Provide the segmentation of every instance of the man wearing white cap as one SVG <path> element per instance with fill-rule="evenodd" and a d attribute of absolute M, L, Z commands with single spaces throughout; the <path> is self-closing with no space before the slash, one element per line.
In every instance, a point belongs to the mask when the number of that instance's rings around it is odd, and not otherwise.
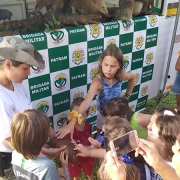
<path fill-rule="evenodd" d="M 13 179 L 12 177 L 8 177 L 8 172 L 11 171 L 11 158 L 13 149 L 11 143 L 11 132 L 10 128 L 12 116 L 17 112 L 21 110 L 27 109 L 31 109 L 32 105 L 30 101 L 27 97 L 27 95 L 21 83 L 22 83 L 26 76 L 30 75 L 30 67 L 35 66 L 40 68 L 44 68 L 45 66 L 44 60 L 43 60 L 41 55 L 36 51 L 32 45 L 25 41 L 20 38 L 11 36 L 4 37 L 0 37 L 0 180 L 8 178 Z M 55 132 L 50 127 L 51 131 L 51 135 L 55 135 Z M 56 150 L 55 149 L 54 154 Z"/>

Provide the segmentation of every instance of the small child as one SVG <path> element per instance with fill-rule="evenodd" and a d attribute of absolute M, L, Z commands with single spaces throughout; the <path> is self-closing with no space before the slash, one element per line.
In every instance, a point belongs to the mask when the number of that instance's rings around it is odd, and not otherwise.
<path fill-rule="evenodd" d="M 144 114 L 137 112 L 133 112 L 130 108 L 127 100 L 123 98 L 119 97 L 114 97 L 116 98 L 113 98 L 104 105 L 103 111 L 103 115 L 109 119 L 116 117 L 121 117 L 126 118 L 129 122 L 131 127 L 137 131 L 138 135 L 138 137 L 143 139 L 147 139 L 147 127 L 149 124 L 151 117 L 152 116 L 148 114 Z"/>
<path fill-rule="evenodd" d="M 172 166 L 172 160 L 173 154 L 172 147 L 175 143 L 176 142 L 176 138 L 178 134 L 180 127 L 180 117 L 176 116 L 174 115 L 176 115 L 175 111 L 170 109 L 166 110 L 166 108 L 162 108 L 158 110 L 152 115 L 152 117 L 150 123 L 148 126 L 148 139 L 149 141 L 154 143 L 156 146 L 159 152 L 159 153 L 163 159 L 165 161 L 170 165 Z M 151 179 L 153 180 L 157 180 L 162 179 L 153 168 L 150 168 L 151 174 Z"/>
<path fill-rule="evenodd" d="M 82 169 L 83 169 L 85 174 L 87 175 L 89 180 L 93 180 L 94 179 L 93 174 L 94 163 L 95 164 L 94 158 L 90 157 L 78 157 L 78 165 L 72 164 L 74 165 L 70 164 L 68 166 L 69 173 L 71 178 L 72 178 L 75 180 L 80 180 L 81 170 Z M 88 142 L 88 137 L 91 136 L 91 125 L 85 121 L 89 114 L 89 108 L 88 108 L 85 113 L 82 114 L 83 118 L 82 123 L 80 126 L 78 123 L 75 125 L 74 133 L 73 134 L 74 140 L 76 144 L 82 144 L 85 146 L 89 146 L 91 145 L 89 141 Z M 76 110 L 77 111 L 79 107 L 84 100 L 84 98 L 80 97 L 78 97 L 74 99 L 71 105 L 70 111 Z M 70 139 L 70 135 L 69 133 L 67 137 Z"/>
<path fill-rule="evenodd" d="M 121 124 L 116 124 L 116 126 L 110 129 L 106 134 L 105 139 L 105 148 L 106 152 L 110 151 L 111 149 L 109 144 L 111 140 L 116 139 L 114 138 L 120 137 L 129 132 L 133 129 L 126 123 L 123 124 L 123 120 Z M 126 155 L 127 156 L 123 156 L 123 163 L 126 170 L 126 179 L 131 180 L 140 180 L 140 174 L 139 170 L 134 164 L 132 160 Z M 106 161 L 105 159 L 104 161 L 101 165 L 100 169 L 98 171 L 98 179 L 101 180 L 111 180 L 111 179 L 107 173 L 105 169 L 105 165 Z M 109 119 L 109 123 L 105 125 L 111 125 L 110 121 Z"/>
<path fill-rule="evenodd" d="M 117 118 L 107 119 L 107 120 L 104 124 L 102 128 L 102 131 L 98 137 L 97 140 L 94 139 L 90 137 L 88 139 L 91 144 L 94 148 L 100 148 L 104 149 L 105 148 L 104 145 L 104 138 L 107 132 L 113 128 L 114 127 L 118 125 L 122 125 L 121 124 L 125 125 L 129 125 L 129 123 L 125 118 L 115 117 Z"/>
<path fill-rule="evenodd" d="M 50 130 L 50 122 L 48 117 L 42 112 L 38 110 L 34 109 L 30 109 L 21 111 L 14 115 L 12 120 L 11 127 L 11 135 L 12 133 L 11 139 L 14 149 L 15 149 L 12 154 L 12 162 L 14 174 L 16 175 L 17 180 L 21 180 L 23 176 L 25 179 L 41 180 L 49 180 L 51 179 L 56 180 L 60 180 L 60 175 L 56 167 L 55 163 L 42 153 L 41 150 L 43 146 L 47 141 Z M 66 175 L 68 177 L 67 165 L 68 163 L 68 156 L 64 156 L 64 152 L 63 151 L 59 157 L 61 161 Z"/>

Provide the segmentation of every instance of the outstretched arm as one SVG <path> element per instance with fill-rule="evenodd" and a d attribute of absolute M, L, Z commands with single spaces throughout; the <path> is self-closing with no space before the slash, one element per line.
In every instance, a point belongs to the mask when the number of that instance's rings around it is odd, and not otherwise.
<path fill-rule="evenodd" d="M 77 156 L 86 157 L 91 157 L 100 158 L 104 158 L 106 153 L 107 152 L 103 149 L 101 148 L 95 149 L 97 148 L 91 148 L 91 149 L 88 147 L 81 144 L 78 144 L 75 148 L 74 150 L 77 150 L 78 152 Z"/>
<path fill-rule="evenodd" d="M 95 78 L 92 82 L 89 90 L 84 100 L 81 104 L 78 109 L 78 113 L 81 114 L 82 114 L 89 108 L 90 104 L 92 101 L 94 97 L 98 92 L 101 86 L 101 80 L 97 77 L 95 77 Z M 77 121 L 77 119 L 75 118 L 73 118 L 68 125 L 62 128 L 57 132 L 58 138 L 62 138 L 68 134 L 71 133 L 71 140 L 73 140 L 73 137 L 74 127 Z"/>

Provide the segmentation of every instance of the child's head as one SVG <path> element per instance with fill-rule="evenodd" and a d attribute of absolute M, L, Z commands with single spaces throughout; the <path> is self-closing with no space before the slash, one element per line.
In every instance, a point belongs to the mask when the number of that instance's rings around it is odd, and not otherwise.
<path fill-rule="evenodd" d="M 108 131 L 105 137 L 105 148 L 106 152 L 111 150 L 110 145 L 109 146 L 110 141 L 118 137 L 120 137 L 129 132 L 133 130 L 132 129 L 127 123 L 127 121 L 124 121 L 124 123 L 118 124 Z M 135 180 L 133 179 L 139 180 L 140 178 L 140 174 L 138 169 L 135 165 L 131 164 L 125 163 L 127 176 L 126 179 L 131 180 Z M 102 164 L 99 170 L 98 171 L 98 179 L 103 180 L 111 180 L 106 171 L 105 170 L 104 165 L 105 167 L 106 159 Z M 121 120 L 123 120 L 122 118 Z M 110 119 L 109 121 L 111 121 Z"/>
<path fill-rule="evenodd" d="M 110 141 L 118 137 L 120 137 L 129 132 L 133 130 L 130 126 L 126 124 L 126 121 L 123 125 L 123 122 L 122 124 L 118 124 L 107 132 L 106 134 L 104 144 L 105 142 L 105 148 L 106 152 L 111 150 L 110 146 L 109 142 L 110 144 Z"/>
<path fill-rule="evenodd" d="M 172 159 L 172 163 L 175 169 L 178 176 L 180 177 L 180 132 L 178 132 L 177 139 L 175 143 L 172 148 L 174 154 Z"/>
<path fill-rule="evenodd" d="M 157 109 L 156 109 L 154 113 L 154 114 L 159 115 L 164 115 L 164 112 L 168 110 L 169 111 L 171 111 L 174 115 L 178 115 L 176 111 L 173 109 L 171 108 L 161 107 Z"/>
<path fill-rule="evenodd" d="M 103 129 L 106 133 L 110 131 L 112 128 L 117 126 L 118 125 L 123 125 L 121 126 L 126 125 L 130 126 L 129 125 L 129 123 L 126 119 L 119 117 L 116 118 L 108 119 L 107 120 L 104 124 L 103 127 Z"/>
<path fill-rule="evenodd" d="M 125 163 L 126 177 L 127 180 L 140 180 L 140 173 L 138 169 L 135 165 L 131 164 Z M 98 170 L 97 175 L 97 179 L 100 180 L 112 180 L 105 169 L 105 167 L 106 161 L 104 161 L 101 165 L 99 169 Z"/>
<path fill-rule="evenodd" d="M 148 140 L 154 143 L 157 147 L 163 158 L 164 159 L 170 161 L 172 160 L 173 153 L 172 151 L 172 147 L 174 144 L 176 140 L 177 133 L 179 132 L 180 126 L 180 119 L 179 117 L 174 115 L 173 110 L 166 110 L 166 107 L 155 112 L 151 118 L 150 124 L 148 126 Z"/>
<path fill-rule="evenodd" d="M 29 109 L 27 110 L 21 111 L 14 115 L 12 120 L 11 127 L 11 134 L 12 132 L 11 138 L 13 146 L 16 151 L 21 154 L 27 159 L 31 159 L 39 155 L 40 151 L 41 151 L 42 147 L 46 142 L 47 141 L 50 128 L 50 122 L 48 117 L 42 112 L 38 110 L 34 109 Z"/>
<path fill-rule="evenodd" d="M 130 119 L 133 114 L 133 113 L 128 104 L 128 101 L 124 98 L 120 97 L 117 97 L 113 98 L 105 104 L 103 108 L 103 112 L 102 112 L 104 116 L 109 118 L 112 117 L 121 117 L 126 118 L 129 122 L 130 120 Z"/>
<path fill-rule="evenodd" d="M 98 71 L 101 76 L 101 77 L 105 77 L 110 79 L 114 78 L 118 80 L 122 81 L 122 77 L 123 73 L 124 63 L 122 51 L 115 45 L 109 45 L 101 55 L 99 59 L 100 59 L 100 61 Z"/>
<path fill-rule="evenodd" d="M 82 97 L 76 97 L 72 102 L 70 109 L 70 111 L 74 110 L 78 111 L 78 109 L 81 104 L 84 100 L 84 98 Z M 89 107 L 83 115 L 82 113 L 84 120 L 85 120 L 89 114 Z"/>

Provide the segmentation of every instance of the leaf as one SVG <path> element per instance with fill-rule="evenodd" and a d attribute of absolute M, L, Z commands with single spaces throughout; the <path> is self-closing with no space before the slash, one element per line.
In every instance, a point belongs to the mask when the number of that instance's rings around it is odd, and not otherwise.
<path fill-rule="evenodd" d="M 3 29 L 3 25 L 1 23 L 0 25 L 0 31 L 4 30 Z"/>
<path fill-rule="evenodd" d="M 48 24 L 44 24 L 46 28 L 45 31 L 46 32 L 50 32 L 50 29 Z"/>
<path fill-rule="evenodd" d="M 5 31 L 8 31 L 10 29 L 8 24 L 7 26 L 6 24 Z"/>
<path fill-rule="evenodd" d="M 47 20 L 47 23 L 52 26 L 54 25 L 53 21 L 49 20 Z"/>
<path fill-rule="evenodd" d="M 56 20 L 56 19 L 53 13 L 51 11 L 53 21 L 55 25 L 60 25 L 60 22 Z"/>

